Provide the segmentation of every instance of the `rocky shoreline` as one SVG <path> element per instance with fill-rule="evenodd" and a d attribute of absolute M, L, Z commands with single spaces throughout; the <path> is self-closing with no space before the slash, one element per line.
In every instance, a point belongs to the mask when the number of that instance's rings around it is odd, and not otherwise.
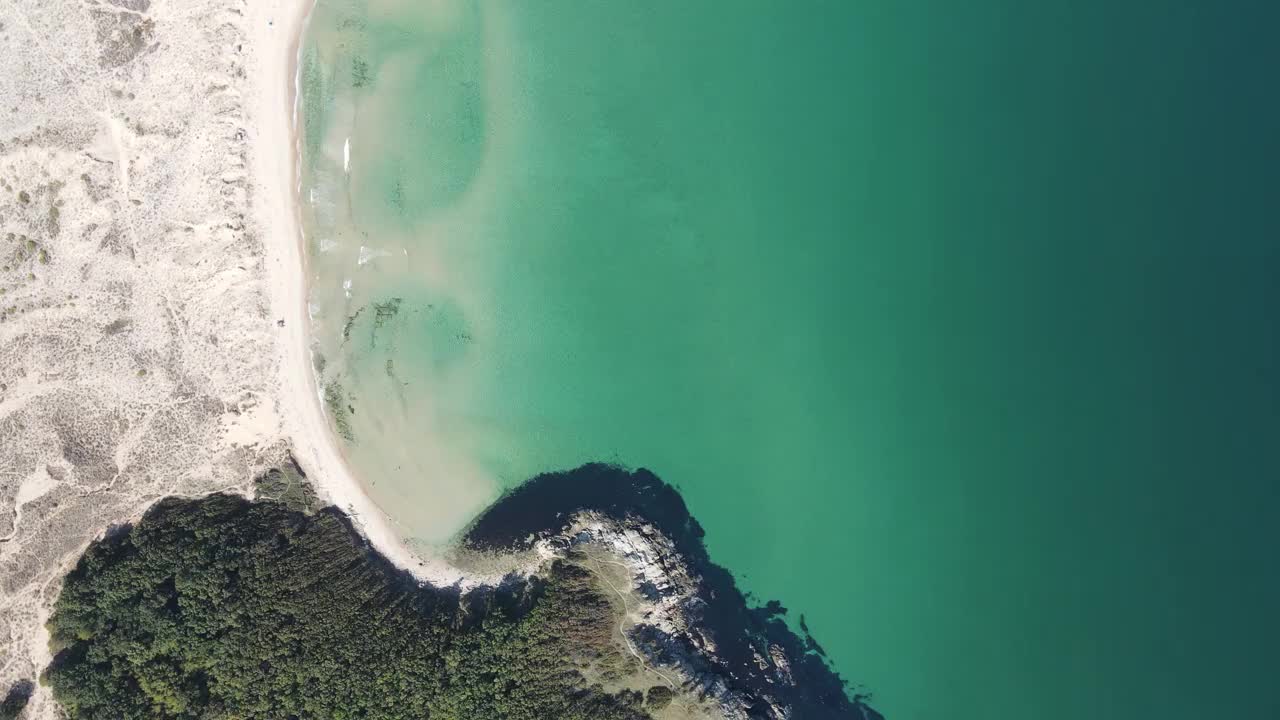
<path fill-rule="evenodd" d="M 534 550 L 546 558 L 566 558 L 591 548 L 605 551 L 628 569 L 631 592 L 640 602 L 625 633 L 630 645 L 653 669 L 681 678 L 682 689 L 714 702 L 727 719 L 800 720 L 811 718 L 852 718 L 858 720 L 881 720 L 882 716 L 867 704 L 868 696 L 846 692 L 846 683 L 826 662 L 820 647 L 803 629 L 799 635 L 784 621 L 785 609 L 775 602 L 752 608 L 728 571 L 710 561 L 703 540 L 703 532 L 676 490 L 645 470 L 629 471 L 615 466 L 592 464 L 569 472 L 540 475 L 507 494 L 475 521 L 462 539 L 472 549 L 497 552 Z"/>
<path fill-rule="evenodd" d="M 621 666 L 610 660 L 614 681 L 588 673 L 582 692 L 612 703 L 641 703 L 635 680 L 650 675 L 640 686 L 680 699 L 685 709 L 701 709 L 688 717 L 722 717 L 731 720 L 884 719 L 868 705 L 869 696 L 850 692 L 799 619 L 799 633 L 783 620 L 786 612 L 777 602 L 753 607 L 725 568 L 710 562 L 701 527 L 688 511 L 678 492 L 648 471 L 590 464 L 569 472 L 540 475 L 503 496 L 476 520 L 458 543 L 469 551 L 506 561 L 510 569 L 500 581 L 492 579 L 467 589 L 460 584 L 437 586 L 404 572 L 367 542 L 349 517 L 335 506 L 324 507 L 299 468 L 286 463 L 284 469 L 264 474 L 255 485 L 257 501 L 218 493 L 195 500 L 163 500 L 141 520 L 143 527 L 164 523 L 163 517 L 185 518 L 181 522 L 208 523 L 203 517 L 240 518 L 245 530 L 219 525 L 219 532 L 237 534 L 262 524 L 263 512 L 287 535 L 334 522 L 341 530 L 330 529 L 330 546 L 343 550 L 353 560 L 338 574 L 356 573 L 389 592 L 460 610 L 454 629 L 475 623 L 498 608 L 498 616 L 520 619 L 540 602 L 546 589 L 573 575 L 593 579 L 579 599 L 597 609 L 585 626 L 566 619 L 575 633 L 587 632 L 579 658 L 629 658 Z M 602 613 L 610 605 L 607 596 L 615 592 L 622 600 L 611 621 Z M 124 525 L 101 543 L 109 543 L 135 529 Z M 624 642 L 611 651 L 609 623 Z M 614 684 L 612 691 L 598 682 L 614 682 L 628 676 L 631 686 Z M 605 566 L 617 566 L 625 571 L 625 588 L 618 573 Z M 634 669 L 617 674 L 629 662 Z"/>

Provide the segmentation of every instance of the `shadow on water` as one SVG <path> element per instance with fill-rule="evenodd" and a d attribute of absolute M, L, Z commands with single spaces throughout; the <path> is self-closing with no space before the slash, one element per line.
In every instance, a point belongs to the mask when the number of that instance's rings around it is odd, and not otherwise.
<path fill-rule="evenodd" d="M 738 587 L 729 571 L 711 561 L 703 540 L 704 532 L 676 490 L 645 469 L 632 472 L 616 466 L 590 464 L 569 472 L 539 475 L 498 500 L 471 525 L 462 542 L 478 550 L 500 552 L 528 549 L 537 537 L 562 532 L 577 512 L 588 510 L 619 521 L 642 522 L 664 533 L 695 582 L 695 594 L 682 609 L 690 631 L 671 634 L 653 625 L 640 625 L 631 640 L 660 664 L 684 665 L 699 682 L 721 685 L 763 712 L 768 703 L 788 708 L 791 720 L 827 719 L 884 720 L 867 702 L 870 696 L 854 693 L 825 659 L 801 617 L 798 632 L 785 622 L 786 609 L 775 601 L 756 607 Z M 357 531 L 350 518 L 335 507 L 309 508 L 307 493 L 295 493 L 300 509 L 292 509 L 266 491 L 293 490 L 306 479 L 299 472 L 286 483 L 283 475 L 263 478 L 264 503 L 219 493 L 199 499 L 166 498 L 151 508 L 139 524 L 119 527 L 93 545 L 67 577 L 66 587 L 84 586 L 88 575 L 104 567 L 125 566 L 141 547 L 162 548 L 194 541 L 261 551 L 288 538 L 314 538 L 305 546 L 338 559 L 331 572 L 378 584 L 381 608 L 398 607 L 428 623 L 444 618 L 456 632 L 483 624 L 487 617 L 517 621 L 538 603 L 546 587 L 545 580 L 511 576 L 498 587 L 463 593 L 459 586 L 433 587 L 421 583 L 372 548 Z M 71 678 L 70 670 L 88 663 L 89 643 L 76 641 L 58 651 L 47 673 Z M 0 719 L 18 717 L 34 686 L 20 683 L 8 692 Z M 154 584 L 153 593 L 176 598 L 178 592 L 171 578 Z M 225 553 L 205 548 L 191 557 L 207 560 Z M 225 580 L 231 592 L 239 585 L 234 572 Z M 697 647 L 692 636 L 711 640 Z"/>
<path fill-rule="evenodd" d="M 572 471 L 542 474 L 507 493 L 477 518 L 465 532 L 463 543 L 480 551 L 527 550 L 538 537 L 563 532 L 576 512 L 591 510 L 618 521 L 633 517 L 650 523 L 671 539 L 693 575 L 700 576 L 699 594 L 704 603 L 698 619 L 699 629 L 713 638 L 717 657 L 724 662 L 730 687 L 753 697 L 772 696 L 793 710 L 793 718 L 857 718 L 861 720 L 882 720 L 882 716 L 866 704 L 870 695 L 850 693 L 847 682 L 825 661 L 822 649 L 810 635 L 802 616 L 799 635 L 785 622 L 786 609 L 775 600 L 753 608 L 727 569 L 712 562 L 705 546 L 703 528 L 690 513 L 678 491 L 647 470 L 630 471 L 610 464 L 588 464 Z M 777 645 L 790 658 L 793 687 L 780 688 L 758 664 L 756 648 L 767 649 Z M 662 655 L 665 638 L 642 635 L 637 639 Z"/>

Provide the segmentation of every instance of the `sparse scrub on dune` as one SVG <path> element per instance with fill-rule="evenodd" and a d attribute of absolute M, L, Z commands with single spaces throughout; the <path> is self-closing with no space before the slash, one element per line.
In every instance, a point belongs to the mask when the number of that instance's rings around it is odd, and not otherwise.
<path fill-rule="evenodd" d="M 233 16 L 221 1 L 195 0 L 169 4 L 145 0 L 112 0 L 106 3 L 0 3 L 7 57 L 0 151 L 0 493 L 0 588 L 0 700 L 16 681 L 35 677 L 45 663 L 46 641 L 38 619 L 69 555 L 82 549 L 101 528 L 135 517 L 160 494 L 197 495 L 226 487 L 243 491 L 284 453 L 281 431 L 249 414 L 248 405 L 278 400 L 276 364 L 262 361 L 278 349 L 274 335 L 263 331 L 258 311 L 272 303 L 264 256 L 284 233 L 267 226 L 277 204 L 249 195 L 270 183 L 260 175 L 244 125 L 255 96 L 245 83 L 246 57 L 256 56 L 251 29 L 268 21 L 261 3 L 250 3 Z M 34 720 L 59 715 L 40 686 L 19 717 Z"/>

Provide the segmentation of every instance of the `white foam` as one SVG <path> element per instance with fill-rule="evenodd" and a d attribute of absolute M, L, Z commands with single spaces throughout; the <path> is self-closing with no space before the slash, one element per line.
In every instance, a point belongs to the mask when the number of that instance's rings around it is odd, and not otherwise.
<path fill-rule="evenodd" d="M 370 248 L 365 246 L 361 246 L 359 252 L 357 264 L 362 266 L 374 259 L 380 257 L 386 257 L 391 255 L 389 251 Z"/>

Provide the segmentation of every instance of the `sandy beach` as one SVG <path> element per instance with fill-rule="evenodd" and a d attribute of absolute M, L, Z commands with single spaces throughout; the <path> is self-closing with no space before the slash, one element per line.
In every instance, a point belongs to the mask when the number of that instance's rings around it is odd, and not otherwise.
<path fill-rule="evenodd" d="M 374 547 L 424 580 L 451 585 L 462 577 L 443 562 L 414 557 L 349 472 L 319 404 L 309 363 L 304 258 L 294 202 L 296 159 L 293 95 L 298 40 L 311 0 L 270 0 L 252 3 L 194 0 L 177 5 L 130 0 L 99 4 L 13 2 L 0 2 L 0 43 L 19 50 L 0 82 L 0 475 L 0 687 L 35 678 L 51 659 L 44 626 L 65 575 L 89 543 L 111 528 L 135 521 L 161 497 L 253 492 L 253 479 L 293 455 L 326 500 L 349 512 Z M 53 700 L 39 687 L 27 711 L 29 718 L 54 717 Z"/>
<path fill-rule="evenodd" d="M 691 626 L 702 607 L 680 553 L 704 553 L 700 545 L 681 550 L 661 539 L 661 529 L 631 516 L 577 523 L 575 504 L 552 512 L 550 525 L 501 521 L 521 538 L 545 538 L 511 554 L 507 542 L 482 553 L 448 548 L 445 556 L 416 553 L 351 470 L 321 401 L 313 368 L 307 243 L 300 223 L 297 82 L 299 39 L 314 0 L 192 0 L 179 4 L 132 0 L 85 4 L 0 0 L 0 39 L 24 50 L 0 80 L 0 468 L 0 687 L 32 690 L 22 718 L 36 720 L 82 715 L 84 695 L 59 684 L 60 708 L 49 683 L 38 683 L 57 650 L 69 650 L 52 684 L 85 661 L 95 673 L 107 666 L 80 645 L 136 624 L 108 619 L 87 633 L 58 624 L 54 649 L 47 626 L 63 588 L 101 570 L 101 561 L 68 578 L 90 544 L 110 534 L 115 558 L 147 564 L 154 559 L 136 523 L 163 498 L 201 498 L 219 492 L 254 497 L 264 474 L 296 461 L 324 501 L 346 512 L 371 548 L 424 583 L 466 589 L 563 560 L 583 564 L 563 575 L 569 604 L 592 608 L 590 642 L 620 658 L 600 666 L 629 688 L 628 708 L 655 685 L 700 687 L 705 695 L 691 701 L 716 716 L 743 718 L 750 699 L 727 685 L 734 674 L 713 669 L 715 642 Z M 248 596 L 238 571 L 217 563 L 193 579 L 185 558 L 171 576 L 143 572 L 172 590 L 162 612 L 182 622 L 190 615 L 178 596 L 189 592 L 234 626 L 244 617 L 204 590 L 222 583 L 236 597 Z M 429 463 L 401 474 L 425 492 L 387 507 L 449 503 L 445 483 L 468 484 L 432 454 Z M 183 642 L 139 622 L 154 657 L 139 662 L 134 641 L 119 646 L 135 667 L 149 666 Z M 133 594 L 116 585 L 86 594 L 147 613 L 154 609 L 159 587 Z M 200 538 L 214 557 L 237 555 L 239 546 L 186 525 L 175 544 L 181 556 L 189 538 Z M 200 684 L 192 702 L 213 702 L 215 688 L 204 670 L 173 656 L 175 671 Z M 579 621 L 561 606 L 550 607 L 571 626 L 545 626 L 584 657 Z M 147 693 L 150 711 L 163 712 L 155 687 L 110 671 L 108 686 Z M 538 671 L 551 668 L 568 704 L 581 701 L 581 684 L 540 655 Z M 256 685 L 273 650 L 243 665 L 248 679 L 225 687 Z M 505 704 L 515 683 L 495 682 L 464 667 Z M 325 646 L 334 649 L 330 622 L 303 611 Z M 292 558 L 295 547 L 268 531 L 260 542 Z M 329 576 L 347 574 L 353 566 L 325 554 Z M 322 525 L 273 508 L 294 529 Z M 312 574 L 304 582 L 283 581 L 285 594 L 307 594 Z M 557 579 L 519 589 L 531 599 Z M 298 674 L 276 668 L 276 677 L 297 687 Z M 602 486 L 587 468 L 593 487 L 615 488 L 617 468 Z M 643 633 L 658 638 L 648 651 L 633 641 Z M 457 617 L 471 616 L 481 603 L 462 602 Z M 269 562 L 250 548 L 239 558 L 249 563 Z M 310 651 L 289 647 L 279 652 L 309 659 Z M 790 669 L 763 681 L 790 683 Z M 687 677 L 645 666 L 667 663 Z M 275 616 L 250 602 L 248 615 Z M 294 577 L 255 567 L 256 576 Z M 455 595 L 422 591 L 453 604 Z M 72 598 L 60 619 L 78 612 Z M 197 622 L 202 637 L 220 634 Z M 370 472 L 369 485 L 388 477 Z"/>
<path fill-rule="evenodd" d="M 331 426 L 324 415 L 312 365 L 308 326 L 305 239 L 300 228 L 297 203 L 298 141 L 297 66 L 299 42 L 314 0 L 292 0 L 255 6 L 250 12 L 253 42 L 258 54 L 251 109 L 257 118 L 252 124 L 251 146 L 259 173 L 254 205 L 264 232 L 267 279 L 273 310 L 285 322 L 280 331 L 280 411 L 283 433 L 291 440 L 294 456 L 326 500 L 347 512 L 377 550 L 422 580 L 439 585 L 472 585 L 476 582 L 439 558 L 421 557 L 408 549 L 384 512 L 367 495 L 359 479 L 352 474 Z"/>

